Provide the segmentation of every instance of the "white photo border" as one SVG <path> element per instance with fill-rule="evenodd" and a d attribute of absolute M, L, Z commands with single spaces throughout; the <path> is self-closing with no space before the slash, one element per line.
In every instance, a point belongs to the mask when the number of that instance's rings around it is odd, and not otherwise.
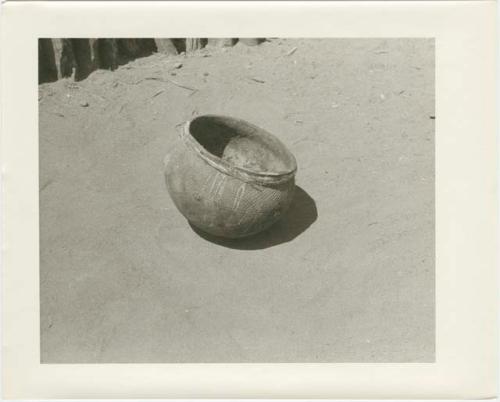
<path fill-rule="evenodd" d="M 2 5 L 2 150 L 4 212 L 2 292 L 3 296 L 3 396 L 8 399 L 95 398 L 379 398 L 489 398 L 496 394 L 498 218 L 495 71 L 495 1 L 380 1 L 296 2 L 280 1 L 252 2 L 197 1 L 181 2 L 115 2 L 101 1 L 7 2 Z M 436 59 L 436 363 L 361 364 L 40 364 L 38 168 L 38 106 L 37 41 L 39 37 L 385 37 L 435 38 Z"/>

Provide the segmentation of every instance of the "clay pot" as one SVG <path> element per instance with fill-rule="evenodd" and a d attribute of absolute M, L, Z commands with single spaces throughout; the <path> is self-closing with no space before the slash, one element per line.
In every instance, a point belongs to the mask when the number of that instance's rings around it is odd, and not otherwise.
<path fill-rule="evenodd" d="M 240 119 L 214 115 L 204 115 L 186 123 L 181 131 L 178 144 L 165 159 L 165 174 L 168 191 L 177 208 L 191 224 L 204 231 L 213 235 L 231 238 L 238 238 L 255 234 L 269 227 L 283 215 L 291 203 L 295 186 L 294 178 L 297 168 L 296 161 L 292 153 L 276 137 L 257 127 Z"/>

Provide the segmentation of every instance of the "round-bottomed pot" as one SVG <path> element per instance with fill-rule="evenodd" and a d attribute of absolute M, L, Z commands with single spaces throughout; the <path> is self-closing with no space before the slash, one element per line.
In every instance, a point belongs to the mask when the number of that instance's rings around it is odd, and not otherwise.
<path fill-rule="evenodd" d="M 275 136 L 243 120 L 224 116 L 203 115 L 185 123 L 180 134 L 180 140 L 177 145 L 165 158 L 165 173 L 167 186 L 170 196 L 178 209 L 192 225 L 212 235 L 230 238 L 238 238 L 253 235 L 267 228 L 277 221 L 288 208 L 292 200 L 295 186 L 294 178 L 297 168 L 295 157 Z"/>

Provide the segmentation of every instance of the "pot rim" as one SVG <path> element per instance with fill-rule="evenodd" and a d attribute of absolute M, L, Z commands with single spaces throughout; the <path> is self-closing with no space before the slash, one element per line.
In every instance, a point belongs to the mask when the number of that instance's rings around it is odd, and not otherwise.
<path fill-rule="evenodd" d="M 195 119 L 186 121 L 181 131 L 180 129 L 180 136 L 184 143 L 195 151 L 197 155 L 207 163 L 222 173 L 236 177 L 243 181 L 269 185 L 276 184 L 280 184 L 288 181 L 295 176 L 297 169 L 297 164 L 295 156 L 289 151 L 283 143 L 273 135 L 265 130 L 257 126 L 242 119 L 222 115 L 208 114 L 196 116 Z M 292 167 L 289 171 L 277 172 L 256 171 L 233 165 L 206 150 L 192 135 L 190 128 L 193 121 L 202 117 L 210 117 L 226 119 L 234 121 L 252 128 L 276 139 L 286 152 L 290 160 Z"/>

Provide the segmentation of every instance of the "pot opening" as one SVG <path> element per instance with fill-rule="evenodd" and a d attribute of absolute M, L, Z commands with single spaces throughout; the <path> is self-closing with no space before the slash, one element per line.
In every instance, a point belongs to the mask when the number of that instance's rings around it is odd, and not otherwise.
<path fill-rule="evenodd" d="M 189 133 L 207 152 L 232 166 L 248 171 L 256 173 L 277 175 L 288 174 L 296 170 L 296 162 L 294 157 L 282 143 L 277 138 L 263 130 L 242 120 L 221 116 L 206 115 L 193 119 L 189 125 Z"/>

